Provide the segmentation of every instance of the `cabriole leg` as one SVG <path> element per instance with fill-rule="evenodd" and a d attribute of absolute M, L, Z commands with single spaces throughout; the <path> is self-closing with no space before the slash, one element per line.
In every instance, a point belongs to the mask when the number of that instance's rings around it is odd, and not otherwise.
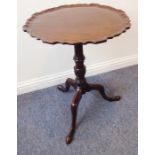
<path fill-rule="evenodd" d="M 118 101 L 122 98 L 119 96 L 109 97 L 105 92 L 104 86 L 103 86 L 99 84 L 89 84 L 91 90 L 95 90 L 99 91 L 102 96 L 104 99 L 112 102 L 113 101 Z"/>
<path fill-rule="evenodd" d="M 66 139 L 66 143 L 69 144 L 72 142 L 76 128 L 76 123 L 77 115 L 78 105 L 82 96 L 82 94 L 81 90 L 78 90 L 73 98 L 71 105 L 71 111 L 72 117 L 71 128 L 68 135 L 67 135 Z"/>
<path fill-rule="evenodd" d="M 70 88 L 71 85 L 75 90 L 76 88 L 76 84 L 75 80 L 74 80 L 70 78 L 68 78 L 65 83 L 65 86 L 61 85 L 58 85 L 57 87 L 60 91 L 64 92 L 68 92 Z"/>

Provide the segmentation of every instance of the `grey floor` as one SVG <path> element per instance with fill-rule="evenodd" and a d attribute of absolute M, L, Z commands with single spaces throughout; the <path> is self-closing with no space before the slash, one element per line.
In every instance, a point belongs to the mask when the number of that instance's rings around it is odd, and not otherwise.
<path fill-rule="evenodd" d="M 65 137 L 68 132 L 71 120 L 70 107 L 70 102 L 74 93 L 73 88 L 67 93 L 63 93 L 57 90 L 56 86 L 18 96 L 18 126 L 17 124 L 18 132 L 18 155 L 137 155 L 137 129 L 138 131 L 137 122 L 137 113 L 138 109 L 137 100 L 137 81 L 137 66 L 130 67 L 87 78 L 89 82 L 99 83 L 104 84 L 108 94 L 113 95 L 121 95 L 123 100 L 116 102 L 109 102 L 104 100 L 97 91 L 90 92 L 84 95 L 79 105 L 77 131 L 73 143 L 68 146 L 65 143 Z"/>

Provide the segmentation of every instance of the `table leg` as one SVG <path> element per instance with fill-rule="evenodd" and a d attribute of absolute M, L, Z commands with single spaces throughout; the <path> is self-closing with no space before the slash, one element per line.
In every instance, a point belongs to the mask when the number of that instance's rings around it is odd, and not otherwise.
<path fill-rule="evenodd" d="M 71 105 L 72 120 L 71 127 L 70 131 L 66 138 L 66 143 L 69 144 L 72 142 L 74 135 L 76 127 L 76 121 L 77 115 L 78 105 L 81 99 L 82 95 L 82 91 L 80 90 L 78 90 L 73 98 Z"/>
<path fill-rule="evenodd" d="M 58 85 L 57 87 L 60 91 L 64 92 L 68 92 L 70 88 L 71 85 L 75 90 L 76 88 L 76 84 L 75 80 L 74 80 L 70 78 L 68 78 L 65 83 L 65 86 L 61 85 Z"/>
<path fill-rule="evenodd" d="M 96 90 L 100 92 L 100 93 L 104 99 L 110 101 L 110 102 L 114 101 L 118 101 L 122 98 L 119 96 L 112 96 L 114 97 L 107 96 L 107 94 L 105 92 L 104 86 L 103 86 L 99 84 L 89 84 L 91 90 Z"/>

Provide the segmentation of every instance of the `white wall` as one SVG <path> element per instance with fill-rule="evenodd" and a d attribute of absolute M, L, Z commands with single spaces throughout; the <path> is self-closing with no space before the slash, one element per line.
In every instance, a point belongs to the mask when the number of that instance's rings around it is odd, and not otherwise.
<path fill-rule="evenodd" d="M 137 0 L 119 0 L 121 1 L 113 0 L 64 0 L 59 1 L 47 0 L 18 0 L 18 94 L 20 94 L 47 87 L 54 85 L 61 82 L 64 82 L 66 77 L 73 76 L 73 68 L 72 70 L 74 64 L 72 58 L 74 53 L 73 46 L 69 45 L 52 45 L 44 44 L 40 41 L 38 41 L 22 31 L 22 27 L 27 19 L 34 13 L 45 9 L 64 4 L 79 3 L 97 3 L 110 5 L 123 10 L 127 13 L 131 20 L 132 26 L 130 30 L 120 36 L 108 41 L 107 43 L 92 45 L 91 44 L 84 46 L 84 49 L 86 58 L 85 62 L 87 66 L 88 74 L 86 75 L 92 75 L 106 71 L 132 65 L 137 63 Z"/>

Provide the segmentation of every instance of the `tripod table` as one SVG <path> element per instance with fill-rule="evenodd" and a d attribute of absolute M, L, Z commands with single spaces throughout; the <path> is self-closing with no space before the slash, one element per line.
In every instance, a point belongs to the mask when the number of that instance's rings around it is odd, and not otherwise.
<path fill-rule="evenodd" d="M 64 86 L 60 85 L 58 87 L 59 91 L 67 92 L 71 86 L 76 90 L 75 94 L 71 103 L 71 109 L 72 117 L 71 128 L 66 138 L 66 143 L 69 144 L 72 142 L 76 127 L 77 109 L 81 98 L 83 94 L 92 90 L 98 90 L 102 96 L 105 100 L 112 101 L 119 101 L 121 96 L 110 97 L 105 93 L 104 86 L 97 84 L 92 84 L 88 83 L 85 77 L 86 69 L 84 62 L 83 45 L 90 43 L 95 44 L 105 42 L 109 39 L 119 35 L 127 30 L 131 26 L 130 21 L 128 17 L 124 11 L 113 8 L 109 6 L 96 4 L 74 4 L 72 5 L 65 5 L 49 9 L 33 14 L 31 18 L 29 18 L 23 28 L 24 31 L 29 33 L 33 37 L 37 38 L 38 40 L 42 40 L 43 43 L 55 44 L 59 43 L 64 44 L 74 45 L 74 51 L 75 53 L 74 58 L 75 64 L 74 71 L 76 76 L 75 80 L 70 78 L 67 79 Z"/>

